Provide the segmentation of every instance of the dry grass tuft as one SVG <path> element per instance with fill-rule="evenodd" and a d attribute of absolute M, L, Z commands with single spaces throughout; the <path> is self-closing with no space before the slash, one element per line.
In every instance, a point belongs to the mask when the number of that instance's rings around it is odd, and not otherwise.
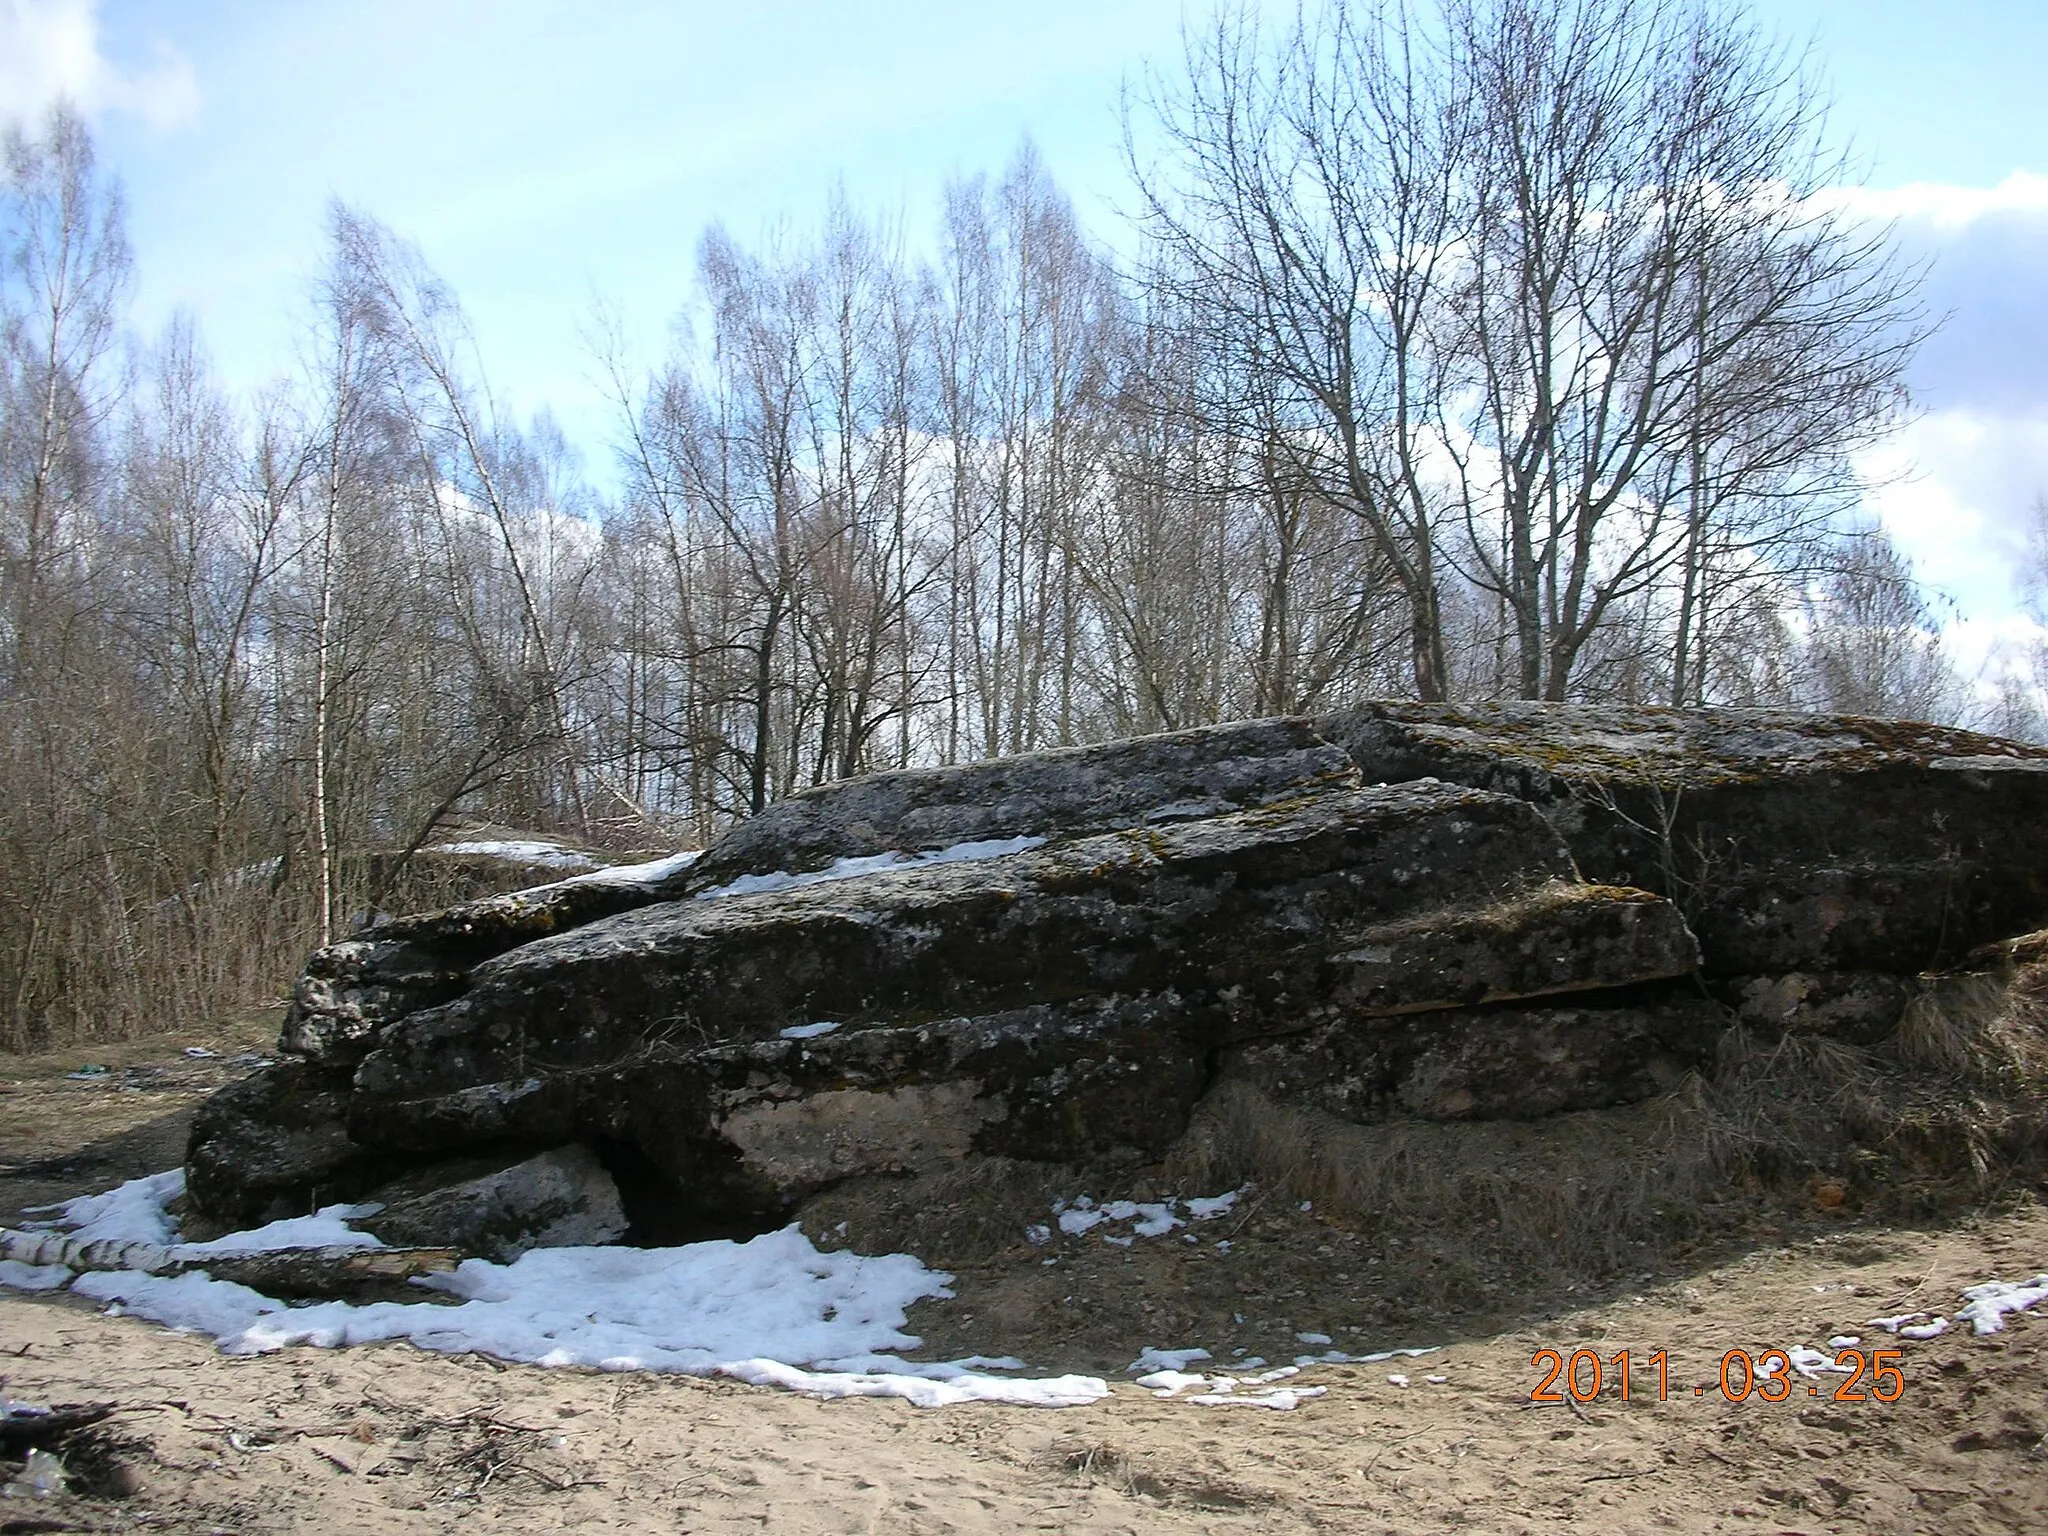
<path fill-rule="evenodd" d="M 1327 1219 L 1409 1243 L 1430 1272 L 1414 1277 L 1427 1291 L 1458 1305 L 1483 1305 L 1496 1289 L 1492 1277 L 1505 1274 L 1557 1284 L 1613 1273 L 1639 1262 L 1645 1248 L 1681 1241 L 1701 1224 L 1696 1202 L 1704 1180 L 1674 1167 L 1667 1150 L 1686 1141 L 1672 1131 L 1686 1112 L 1668 1101 L 1560 1116 L 1536 1122 L 1488 1121 L 1445 1123 L 1402 1119 L 1358 1126 L 1315 1111 L 1276 1103 L 1247 1084 L 1226 1084 L 1210 1096 L 1168 1166 L 1167 1177 L 1187 1187 L 1212 1189 L 1250 1181 L 1270 1198 L 1309 1203 Z M 1703 1156 L 1696 1151 L 1679 1162 L 1698 1165 Z"/>
<path fill-rule="evenodd" d="M 1168 1503 L 1220 1511 L 1237 1511 L 1272 1501 L 1230 1478 L 1147 1470 L 1139 1458 L 1108 1442 L 1057 1442 L 1044 1454 L 1043 1463 L 1077 1479 L 1122 1493 Z"/>
<path fill-rule="evenodd" d="M 1894 1037 L 1899 1059 L 1903 1065 L 1929 1069 L 1979 1086 L 2023 1092 L 2039 1090 L 2048 1080 L 2048 968 L 2036 965 L 2012 971 L 1931 978 L 1907 1008 Z"/>
<path fill-rule="evenodd" d="M 1132 1491 L 1133 1471 L 1131 1459 L 1120 1447 L 1104 1442 L 1087 1442 L 1078 1444 L 1056 1444 L 1049 1453 L 1050 1457 L 1064 1471 L 1126 1491 Z"/>

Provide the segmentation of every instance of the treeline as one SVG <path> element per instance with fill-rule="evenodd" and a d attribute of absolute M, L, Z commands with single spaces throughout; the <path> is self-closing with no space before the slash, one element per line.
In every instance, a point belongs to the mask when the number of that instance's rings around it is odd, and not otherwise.
<path fill-rule="evenodd" d="M 13 1048 L 176 1025 L 278 987 L 304 951 L 380 907 L 407 860 L 462 816 L 628 848 L 699 840 L 794 789 L 885 767 L 957 761 L 1389 695 L 1769 703 L 1952 718 L 1968 708 L 1908 570 L 1880 534 L 1856 529 L 1856 453 L 1894 423 L 1918 318 L 1883 242 L 1810 199 L 1829 173 L 1806 87 L 1736 16 L 1635 0 L 1450 0 L 1419 27 L 1372 8 L 1329 9 L 1286 36 L 1219 24 L 1132 118 L 1141 257 L 1117 261 L 1026 147 L 1002 175 L 948 185 L 930 229 L 903 230 L 838 201 L 803 238 L 704 237 L 673 354 L 647 374 L 616 335 L 597 349 L 615 404 L 615 464 L 586 465 L 544 416 L 517 422 L 494 403 L 457 301 L 412 248 L 361 211 L 336 207 L 298 341 L 301 372 L 251 400 L 226 394 L 188 323 L 142 343 L 124 318 L 130 263 L 118 191 L 72 113 L 9 136 L 0 224 L 0 1043 Z"/>

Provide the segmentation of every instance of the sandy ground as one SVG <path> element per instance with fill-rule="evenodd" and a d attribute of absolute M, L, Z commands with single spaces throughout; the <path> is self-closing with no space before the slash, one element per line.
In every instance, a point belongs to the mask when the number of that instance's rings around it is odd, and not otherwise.
<path fill-rule="evenodd" d="M 1330 1390 L 1289 1413 L 1160 1401 L 1127 1384 L 1086 1409 L 916 1408 L 891 1401 L 817 1402 L 778 1392 L 689 1379 L 541 1371 L 395 1346 L 229 1360 L 204 1340 L 97 1314 L 74 1299 L 0 1299 L 0 1355 L 9 1394 L 44 1402 L 112 1400 L 140 1491 L 129 1499 L 0 1503 L 0 1526 L 18 1510 L 88 1529 L 267 1532 L 532 1531 L 699 1532 L 1202 1531 L 1485 1531 L 2002 1532 L 2047 1530 L 2048 1319 L 2016 1319 L 2003 1334 L 1907 1344 L 1898 1402 L 1836 1403 L 1826 1382 L 1779 1403 L 1725 1401 L 1716 1382 L 1722 1352 L 1823 1340 L 1879 1314 L 1951 1304 L 1960 1285 L 2038 1267 L 2048 1248 L 2048 1215 L 2035 1209 L 1935 1232 L 1879 1231 L 1773 1252 L 1512 1334 L 1465 1340 L 1402 1367 L 1411 1385 L 1390 1383 L 1391 1365 L 1322 1367 L 1307 1377 Z M 1533 1354 L 1549 1345 L 1634 1353 L 1633 1401 L 1608 1392 L 1584 1405 L 1532 1406 Z M 1671 1356 L 1669 1397 L 1656 1401 L 1655 1350 Z"/>
<path fill-rule="evenodd" d="M 1597 1305 L 1506 1321 L 1431 1315 L 1406 1325 L 1446 1347 L 1420 1360 L 1314 1368 L 1299 1380 L 1328 1389 L 1290 1413 L 1159 1400 L 1126 1383 L 1087 1409 L 1027 1410 L 983 1405 L 926 1411 L 888 1400 L 823 1402 L 715 1381 L 523 1368 L 393 1346 L 230 1359 L 204 1339 L 98 1313 L 81 1299 L 0 1294 L 0 1393 L 42 1403 L 119 1403 L 98 1444 L 97 1486 L 128 1494 L 0 1501 L 0 1532 L 131 1529 L 176 1532 L 404 1532 L 486 1528 L 517 1532 L 1426 1531 L 2048 1532 L 2048 1316 L 2014 1319 L 2003 1334 L 1906 1343 L 1898 1401 L 1835 1402 L 1834 1380 L 1798 1384 L 1787 1402 L 1728 1401 L 1718 1384 L 1722 1356 L 1859 1334 L 1866 1349 L 1893 1344 L 1866 1320 L 1913 1309 L 1952 1310 L 1963 1285 L 2048 1271 L 2048 1209 L 2025 1202 L 1924 1230 L 1848 1224 L 1668 1273 Z M 223 1054 L 192 1062 L 173 1040 L 103 1052 L 104 1078 L 73 1081 L 68 1056 L 0 1067 L 0 1220 L 37 1199 L 53 1199 L 175 1163 L 192 1103 L 240 1070 L 233 1057 L 275 1028 L 274 1016 L 206 1044 Z M 1532 1404 L 1542 1349 L 1594 1351 L 1608 1363 L 1606 1390 L 1586 1403 Z M 1311 1316 L 1298 1291 L 1245 1299 L 1251 1341 Z M 1617 1396 L 1612 1359 L 1629 1351 L 1634 1397 Z M 1038 1369 L 1099 1368 L 1098 1358 L 1032 1359 Z M 920 1326 L 969 1301 L 920 1307 Z M 1668 1389 L 1659 1401 L 1656 1351 L 1668 1353 Z"/>

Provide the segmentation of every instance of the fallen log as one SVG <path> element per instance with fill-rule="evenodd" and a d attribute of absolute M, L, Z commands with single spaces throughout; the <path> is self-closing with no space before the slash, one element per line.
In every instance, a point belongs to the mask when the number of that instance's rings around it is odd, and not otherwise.
<path fill-rule="evenodd" d="M 60 1265 L 75 1271 L 131 1271 L 163 1276 L 202 1272 L 214 1279 L 238 1283 L 270 1295 L 307 1298 L 345 1298 L 365 1293 L 384 1293 L 417 1277 L 452 1272 L 463 1259 L 460 1250 L 449 1248 L 369 1248 L 336 1246 L 235 1254 L 193 1253 L 179 1246 L 137 1241 L 104 1240 L 84 1242 L 61 1235 L 0 1228 L 0 1258 L 38 1266 Z"/>

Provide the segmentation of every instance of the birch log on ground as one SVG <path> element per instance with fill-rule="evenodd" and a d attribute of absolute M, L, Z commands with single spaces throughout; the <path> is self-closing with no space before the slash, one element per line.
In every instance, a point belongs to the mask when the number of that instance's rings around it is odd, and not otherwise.
<path fill-rule="evenodd" d="M 453 1272 L 463 1257 L 453 1248 L 372 1248 L 336 1246 L 235 1254 L 191 1253 L 176 1245 L 161 1245 L 145 1241 L 79 1240 L 59 1234 L 0 1228 L 0 1259 L 36 1266 L 60 1265 L 74 1271 L 135 1272 L 166 1276 L 203 1272 L 214 1279 L 234 1282 L 276 1297 L 345 1298 L 368 1293 L 383 1294 L 418 1277 Z"/>

